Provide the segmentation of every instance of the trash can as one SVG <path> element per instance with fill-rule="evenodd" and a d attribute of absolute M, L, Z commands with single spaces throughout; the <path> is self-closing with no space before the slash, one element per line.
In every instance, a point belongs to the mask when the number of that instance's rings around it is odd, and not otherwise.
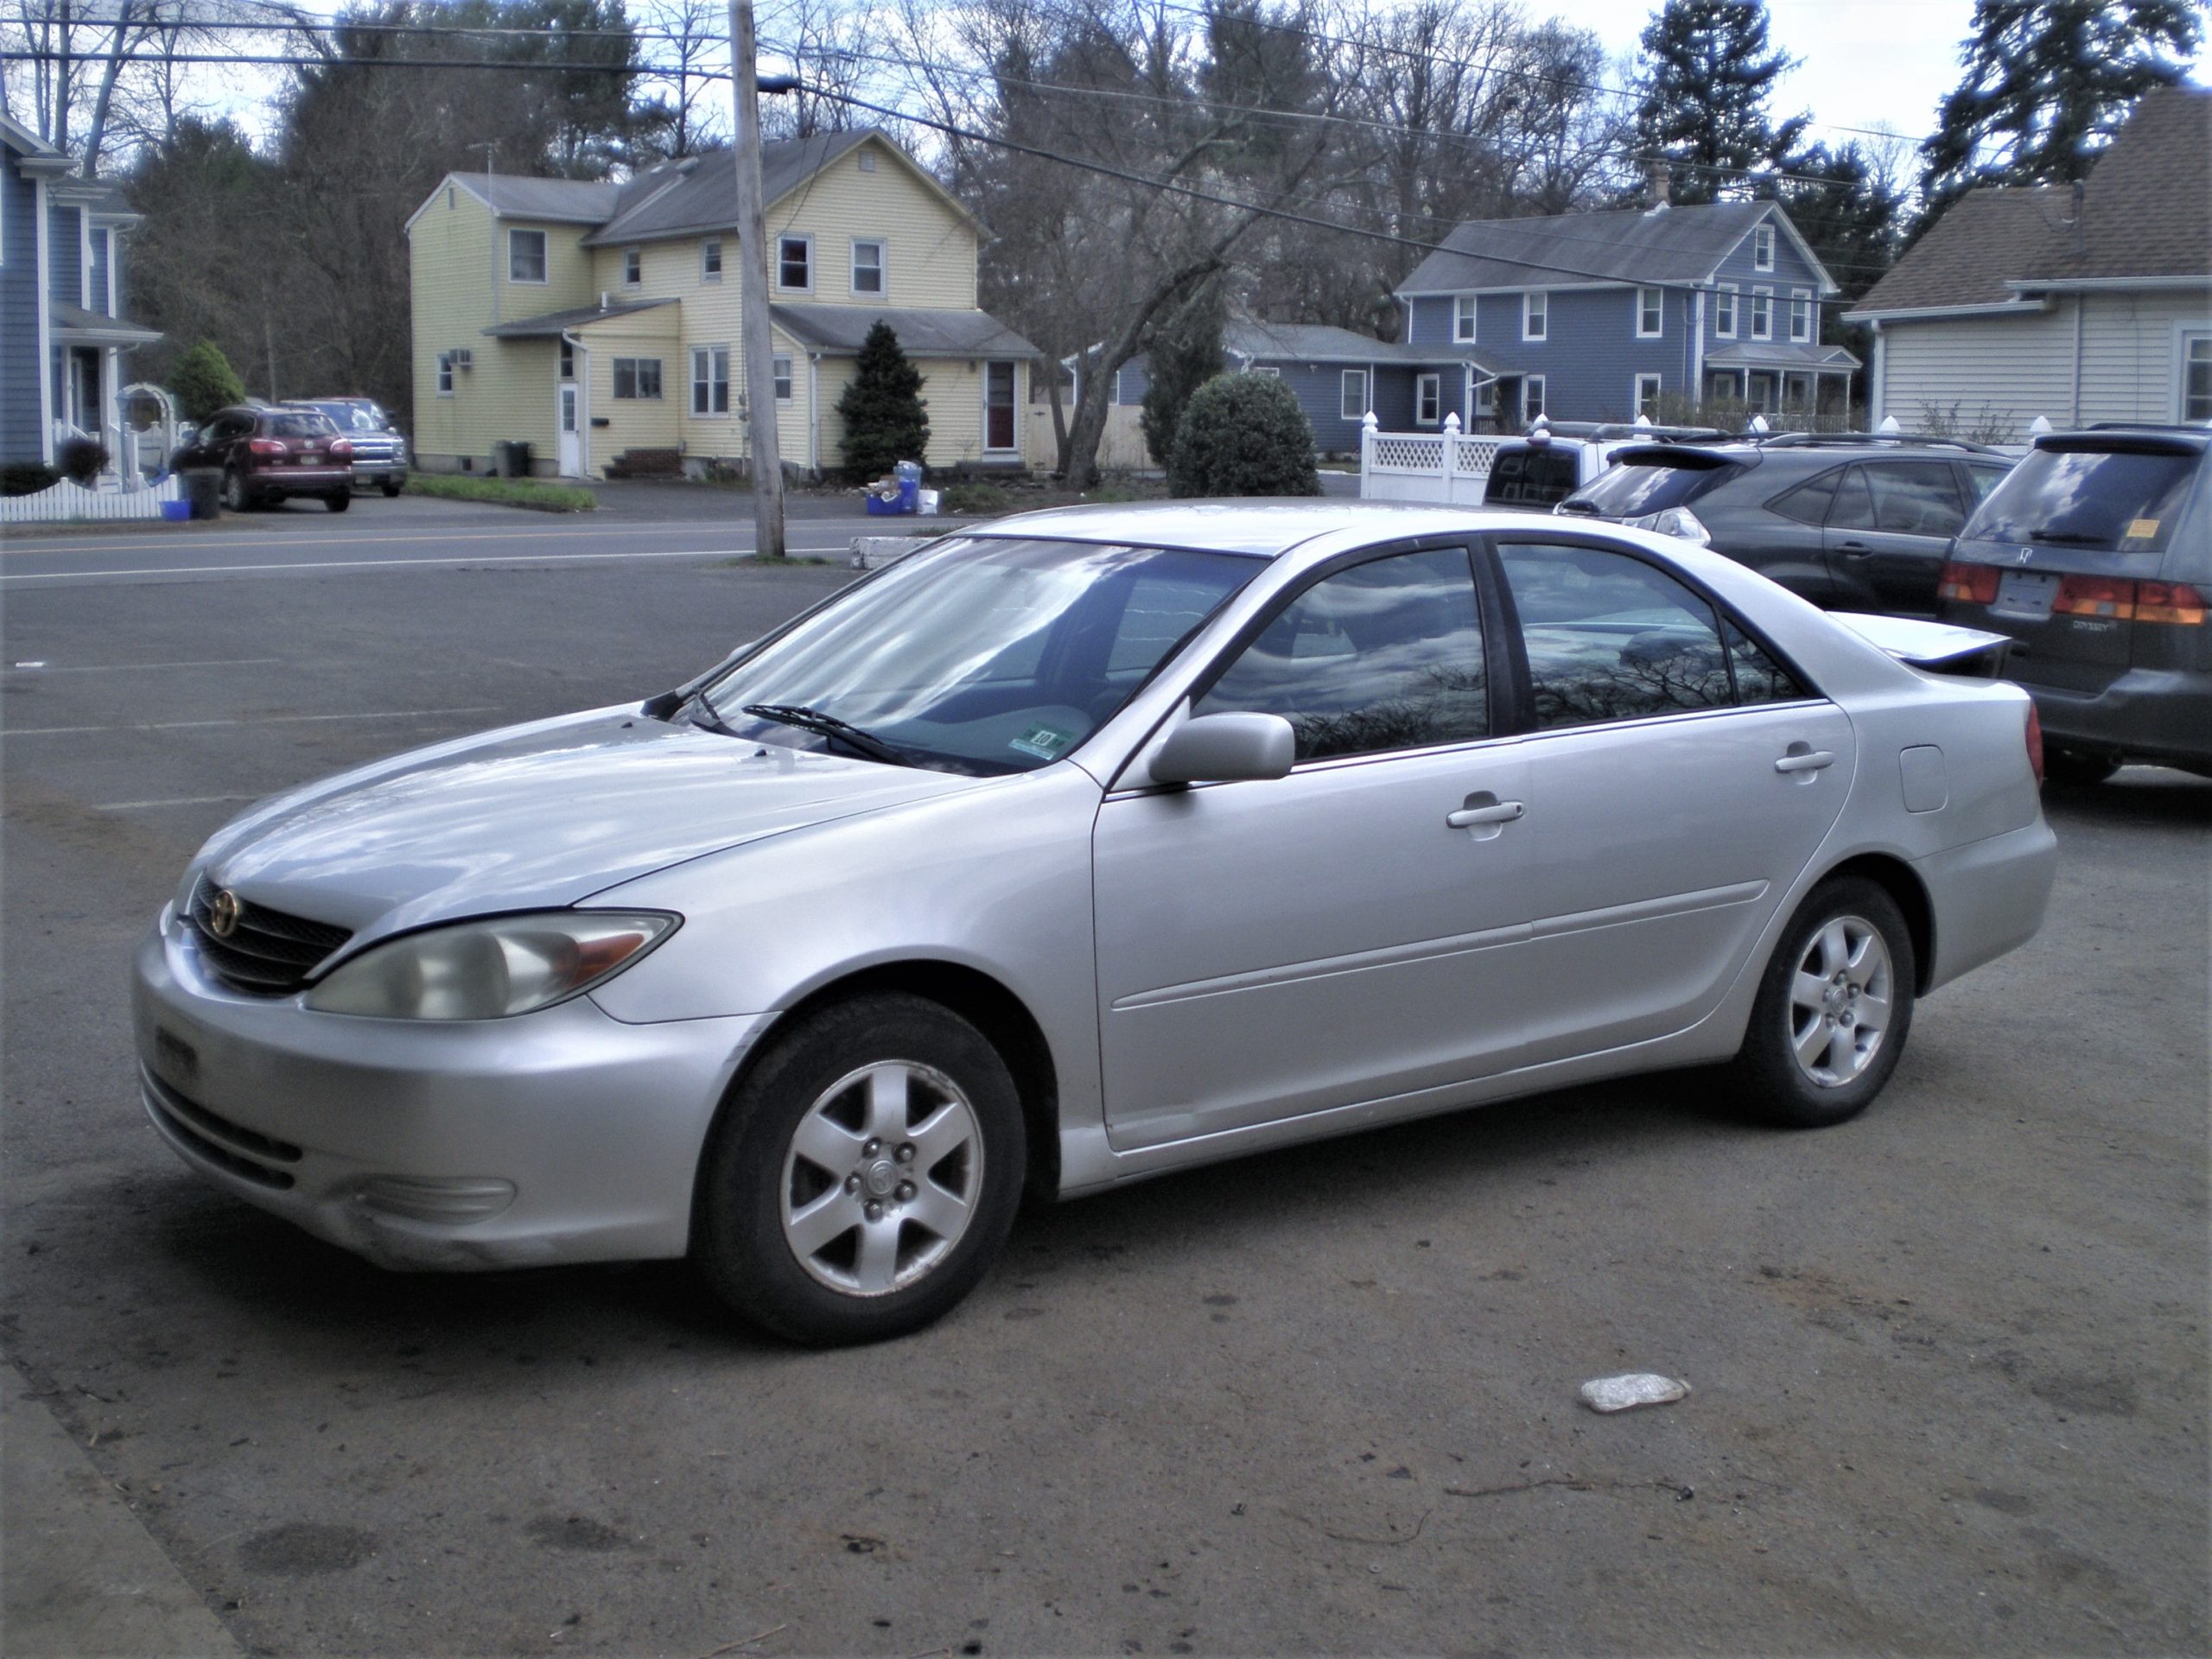
<path fill-rule="evenodd" d="M 895 463 L 893 473 L 899 486 L 897 512 L 906 514 L 913 514 L 918 511 L 920 485 L 924 469 L 921 462 L 903 461 Z"/>
<path fill-rule="evenodd" d="M 500 441 L 495 446 L 496 473 L 499 477 L 510 479 L 528 478 L 531 474 L 531 443 L 525 441 Z"/>
<path fill-rule="evenodd" d="M 197 520 L 213 520 L 219 516 L 222 475 L 219 470 L 213 468 L 188 468 L 178 474 L 184 500 L 188 504 L 190 518 Z"/>

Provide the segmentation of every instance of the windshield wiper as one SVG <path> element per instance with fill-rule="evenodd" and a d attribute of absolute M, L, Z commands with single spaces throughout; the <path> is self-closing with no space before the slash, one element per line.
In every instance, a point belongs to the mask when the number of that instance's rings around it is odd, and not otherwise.
<path fill-rule="evenodd" d="M 837 717 L 808 707 L 771 703 L 746 704 L 741 712 L 779 723 L 812 732 L 840 742 L 867 758 L 894 765 L 912 765 L 908 758 L 892 745 Z"/>

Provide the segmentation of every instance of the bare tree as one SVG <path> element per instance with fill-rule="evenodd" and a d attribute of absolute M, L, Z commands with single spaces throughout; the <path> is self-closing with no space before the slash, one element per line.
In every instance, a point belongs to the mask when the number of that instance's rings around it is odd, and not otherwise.
<path fill-rule="evenodd" d="M 163 81 L 174 88 L 181 51 L 206 51 L 219 45 L 225 22 L 237 20 L 237 0 L 7 0 L 0 16 L 0 45 L 33 56 L 9 61 L 0 79 L 0 107 L 59 149 L 80 157 L 85 175 L 96 178 L 112 159 L 118 136 L 137 137 L 138 123 L 117 123 L 117 111 L 149 98 L 158 105 Z"/>

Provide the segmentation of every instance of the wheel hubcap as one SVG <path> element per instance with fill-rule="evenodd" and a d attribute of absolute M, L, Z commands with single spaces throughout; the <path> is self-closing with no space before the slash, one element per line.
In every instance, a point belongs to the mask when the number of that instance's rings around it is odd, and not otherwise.
<path fill-rule="evenodd" d="M 1891 959 L 1878 929 L 1860 917 L 1844 916 L 1830 918 L 1810 939 L 1796 972 L 1788 1015 L 1792 1051 L 1801 1071 L 1818 1086 L 1833 1088 L 1850 1084 L 1863 1073 L 1879 1052 L 1890 1020 L 1893 988 Z"/>
<path fill-rule="evenodd" d="M 848 1295 L 874 1296 L 908 1287 L 935 1268 L 956 1246 L 972 1220 L 982 1177 L 983 1150 L 979 1124 L 969 1102 L 948 1077 L 918 1063 L 890 1060 L 854 1071 L 820 1094 L 801 1119 L 785 1159 L 780 1203 L 783 1233 L 798 1263 L 818 1282 Z"/>

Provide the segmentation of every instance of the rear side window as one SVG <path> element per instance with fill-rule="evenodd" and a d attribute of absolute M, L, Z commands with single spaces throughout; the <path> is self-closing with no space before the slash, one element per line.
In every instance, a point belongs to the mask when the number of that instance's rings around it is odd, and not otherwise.
<path fill-rule="evenodd" d="M 1613 518 L 1632 518 L 1687 505 L 1705 495 L 1744 469 L 1732 463 L 1686 455 L 1679 461 L 1638 461 L 1618 465 L 1567 499 L 1599 516 Z"/>
<path fill-rule="evenodd" d="M 2203 458 L 2192 453 L 2110 449 L 2049 449 L 2039 447 L 2031 451 L 1981 505 L 1965 531 L 1970 539 L 2140 552 L 2164 552 Z"/>
<path fill-rule="evenodd" d="M 1485 489 L 1485 504 L 1550 506 L 1573 493 L 1579 480 L 1578 457 L 1573 449 L 1548 446 L 1543 448 L 1509 449 L 1497 455 Z"/>
<path fill-rule="evenodd" d="M 1505 543 L 1498 547 L 1524 645 L 1530 683 L 1532 725 L 1541 730 L 1631 720 L 1683 710 L 1729 706 L 1735 701 L 1726 651 L 1713 608 L 1691 589 L 1649 564 L 1622 554 L 1580 546 Z"/>
<path fill-rule="evenodd" d="M 1824 524 L 1844 475 L 1844 468 L 1834 468 L 1770 501 L 1770 509 L 1802 524 L 1816 527 Z"/>

